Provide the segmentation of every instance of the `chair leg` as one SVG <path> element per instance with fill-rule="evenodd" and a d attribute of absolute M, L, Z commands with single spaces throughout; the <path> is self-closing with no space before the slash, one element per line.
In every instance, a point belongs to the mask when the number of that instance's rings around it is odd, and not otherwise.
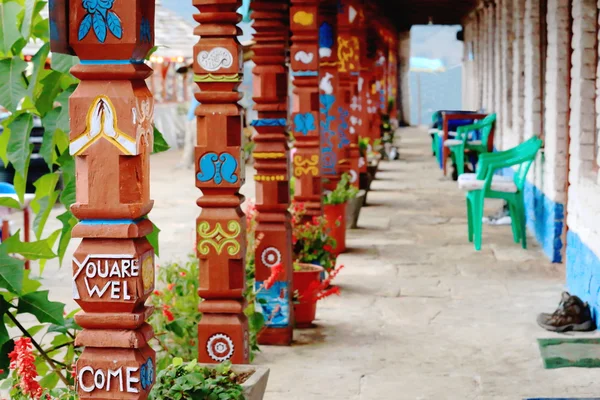
<path fill-rule="evenodd" d="M 472 205 L 473 209 L 474 238 L 474 243 L 476 251 L 480 251 L 482 246 L 482 230 L 483 226 L 482 222 L 483 216 L 484 200 L 483 193 L 478 193 L 474 196 Z"/>
<path fill-rule="evenodd" d="M 455 161 L 457 166 L 458 176 L 460 176 L 465 173 L 464 172 L 464 150 L 461 146 L 454 149 L 453 150 L 453 151 L 455 155 Z"/>
<path fill-rule="evenodd" d="M 472 212 L 473 214 L 473 209 L 469 196 L 466 196 L 466 200 L 468 225 L 468 239 L 471 244 L 473 241 L 473 219 Z"/>
<path fill-rule="evenodd" d="M 513 235 L 513 239 L 515 243 L 519 243 L 521 238 L 521 228 L 520 217 L 518 214 L 517 207 L 516 209 L 515 205 L 510 202 L 509 203 L 509 208 L 511 219 L 511 224 Z"/>
<path fill-rule="evenodd" d="M 521 230 L 521 239 L 522 247 L 523 249 L 527 249 L 527 222 L 526 211 L 524 205 L 525 204 L 521 201 L 517 207 L 518 212 L 520 216 Z"/>

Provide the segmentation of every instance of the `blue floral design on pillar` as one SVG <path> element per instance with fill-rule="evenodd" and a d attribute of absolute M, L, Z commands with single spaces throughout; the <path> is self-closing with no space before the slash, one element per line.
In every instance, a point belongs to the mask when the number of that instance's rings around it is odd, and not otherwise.
<path fill-rule="evenodd" d="M 294 118 L 294 123 L 295 127 L 294 130 L 301 133 L 305 136 L 307 136 L 309 132 L 316 130 L 315 123 L 315 119 L 313 114 L 309 113 L 297 113 Z"/>
<path fill-rule="evenodd" d="M 104 43 L 107 37 L 108 30 L 117 38 L 121 40 L 123 33 L 122 26 L 120 18 L 111 10 L 115 0 L 82 0 L 83 7 L 87 13 L 84 17 L 79 26 L 78 35 L 78 40 L 83 40 L 93 28 L 96 37 L 100 43 Z"/>
<path fill-rule="evenodd" d="M 140 38 L 142 42 L 151 43 L 152 39 L 152 33 L 151 29 L 150 22 L 147 18 L 143 17 L 141 22 L 140 31 Z"/>
<path fill-rule="evenodd" d="M 319 31 L 319 52 L 321 57 L 331 57 L 332 53 L 332 49 L 334 44 L 333 33 L 333 28 L 329 23 L 325 22 L 320 25 Z"/>
<path fill-rule="evenodd" d="M 337 162 L 337 158 L 334 149 L 334 145 L 332 139 L 336 134 L 331 125 L 335 118 L 330 112 L 336 100 L 335 96 L 326 94 L 320 94 L 320 106 L 321 104 L 320 112 L 325 116 L 325 120 L 321 120 L 322 136 L 321 135 L 322 143 L 322 163 L 323 173 L 327 175 L 335 174 L 335 167 Z"/>
<path fill-rule="evenodd" d="M 200 169 L 197 178 L 200 182 L 208 182 L 214 179 L 214 183 L 219 184 L 225 181 L 231 184 L 237 183 L 238 179 L 237 175 L 235 173 L 239 162 L 229 153 L 222 153 L 218 155 L 214 152 L 207 153 L 200 159 L 199 164 Z"/>

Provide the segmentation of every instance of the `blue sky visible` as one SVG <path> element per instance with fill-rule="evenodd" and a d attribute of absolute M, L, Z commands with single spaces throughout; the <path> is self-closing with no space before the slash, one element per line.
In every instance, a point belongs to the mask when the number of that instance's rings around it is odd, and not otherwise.
<path fill-rule="evenodd" d="M 162 0 L 162 4 L 166 7 L 174 11 L 190 20 L 193 20 L 192 16 L 194 12 L 198 12 L 196 8 L 192 6 L 192 0 Z"/>

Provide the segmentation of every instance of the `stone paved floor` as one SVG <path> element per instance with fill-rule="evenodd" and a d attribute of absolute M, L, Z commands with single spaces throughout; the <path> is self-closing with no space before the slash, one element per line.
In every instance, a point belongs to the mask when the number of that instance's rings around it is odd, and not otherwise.
<path fill-rule="evenodd" d="M 580 369 L 543 370 L 535 338 L 552 336 L 536 326 L 535 317 L 538 312 L 555 309 L 563 286 L 564 266 L 548 263 L 532 239 L 530 249 L 525 251 L 513 242 L 509 227 L 485 227 L 483 251 L 477 253 L 467 241 L 464 196 L 452 181 L 443 178 L 430 154 L 428 136 L 418 128 L 401 130 L 401 160 L 382 164 L 380 172 L 359 221 L 360 229 L 349 232 L 348 243 L 351 250 L 339 259 L 346 267 L 337 280 L 343 296 L 326 299 L 318 305 L 317 328 L 296 332 L 292 348 L 264 347 L 255 362 L 272 368 L 266 400 L 475 399 L 518 399 L 526 397 L 589 397 L 598 393 L 596 371 Z M 194 201 L 198 195 L 191 170 L 174 170 L 180 154 L 170 152 L 152 157 L 152 172 L 154 207 L 151 217 L 161 228 L 161 262 L 184 257 L 192 249 L 194 220 L 199 213 Z M 52 298 L 70 302 L 70 267 L 48 266 L 44 276 L 51 288 Z M 253 194 L 252 179 L 248 179 L 245 192 L 250 198 Z M 494 212 L 499 203 L 490 203 L 487 212 Z"/>

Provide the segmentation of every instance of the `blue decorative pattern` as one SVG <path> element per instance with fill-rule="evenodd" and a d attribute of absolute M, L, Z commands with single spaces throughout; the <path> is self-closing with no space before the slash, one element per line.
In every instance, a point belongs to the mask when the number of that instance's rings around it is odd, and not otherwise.
<path fill-rule="evenodd" d="M 123 34 L 121 20 L 111 9 L 115 0 L 82 0 L 82 4 L 87 13 L 80 23 L 78 31 L 78 40 L 83 40 L 93 28 L 96 37 L 100 43 L 104 43 L 106 39 L 109 30 L 116 38 L 121 39 Z"/>
<path fill-rule="evenodd" d="M 348 121 L 349 119 L 349 111 L 343 108 L 344 107 L 339 107 L 338 109 L 340 116 L 340 123 L 338 126 L 338 131 L 339 141 L 338 146 L 340 149 L 349 146 L 351 142 L 348 138 L 347 134 L 349 127 Z"/>
<path fill-rule="evenodd" d="M 598 257 L 581 239 L 577 233 L 569 230 L 567 234 L 567 249 L 566 253 L 567 263 L 566 269 L 567 283 L 570 293 L 578 296 L 589 303 L 592 315 L 597 325 L 600 323 L 600 261 Z"/>
<path fill-rule="evenodd" d="M 223 153 L 219 154 L 212 152 L 207 153 L 200 159 L 199 164 L 200 169 L 197 178 L 200 182 L 207 182 L 213 180 L 218 185 L 224 181 L 231 184 L 237 183 L 238 179 L 237 175 L 235 173 L 239 162 L 229 153 Z"/>
<path fill-rule="evenodd" d="M 152 31 L 151 27 L 150 22 L 146 17 L 142 17 L 140 29 L 140 38 L 141 42 L 147 43 L 151 43 L 152 41 Z"/>
<path fill-rule="evenodd" d="M 258 127 L 267 127 L 282 126 L 286 126 L 287 124 L 287 120 L 282 118 L 283 119 L 259 119 L 253 120 L 250 124 L 251 126 Z"/>
<path fill-rule="evenodd" d="M 140 380 L 141 386 L 143 390 L 149 389 L 152 385 L 154 381 L 154 367 L 152 359 L 148 358 L 146 363 L 143 364 L 140 369 Z"/>
<path fill-rule="evenodd" d="M 294 118 L 294 131 L 302 133 L 305 137 L 309 132 L 316 130 L 314 114 L 309 113 L 297 113 Z"/>
<path fill-rule="evenodd" d="M 333 33 L 333 28 L 329 23 L 325 22 L 320 25 L 319 31 L 319 47 L 322 48 L 332 49 L 334 44 Z"/>
<path fill-rule="evenodd" d="M 137 220 L 129 219 L 121 219 L 107 220 L 103 219 L 89 220 L 81 220 L 79 223 L 82 225 L 96 226 L 99 225 L 115 225 L 130 224 L 134 224 L 142 221 L 145 218 L 140 218 L 142 219 L 135 219 Z"/>
<path fill-rule="evenodd" d="M 292 76 L 298 76 L 300 77 L 305 76 L 318 76 L 318 71 L 292 71 Z"/>
<path fill-rule="evenodd" d="M 290 322 L 289 317 L 290 313 L 290 309 L 288 293 L 289 288 L 287 282 L 278 281 L 269 289 L 262 288 L 259 292 L 259 288 L 264 284 L 258 281 L 254 283 L 257 294 L 256 297 L 256 311 L 262 313 L 267 327 L 280 328 L 289 326 Z"/>
<path fill-rule="evenodd" d="M 331 122 L 335 120 L 335 117 L 330 114 L 331 109 L 336 100 L 334 95 L 322 94 L 320 96 L 320 106 L 321 104 L 320 112 L 325 118 L 320 122 L 322 137 L 322 170 L 325 175 L 336 175 L 335 167 L 337 160 L 332 139 L 335 135 L 335 131 L 331 127 Z"/>

